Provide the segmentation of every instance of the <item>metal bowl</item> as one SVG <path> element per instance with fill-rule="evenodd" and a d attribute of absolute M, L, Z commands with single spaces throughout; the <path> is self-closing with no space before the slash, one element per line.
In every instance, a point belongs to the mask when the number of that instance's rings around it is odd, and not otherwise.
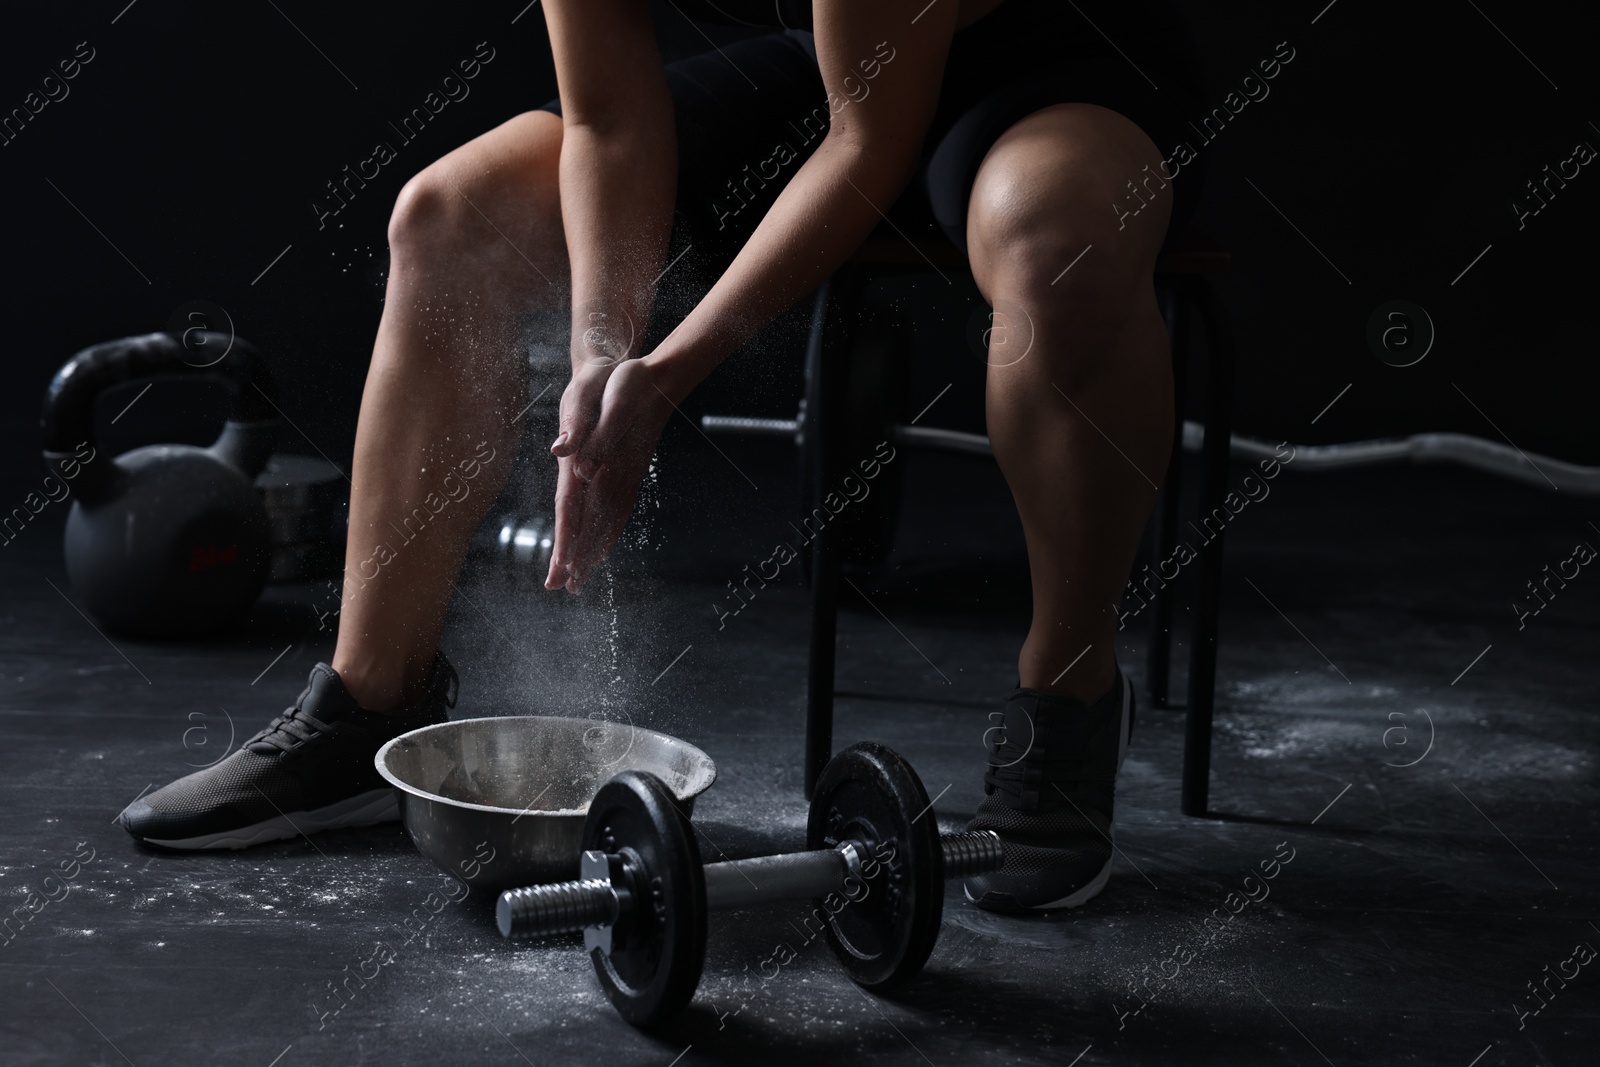
<path fill-rule="evenodd" d="M 506 888 L 577 878 L 581 835 L 589 803 L 605 780 L 625 769 L 642 769 L 661 777 L 688 816 L 695 798 L 715 781 L 715 764 L 704 751 L 670 735 L 624 723 L 560 717 L 516 716 L 458 720 L 425 727 L 396 737 L 381 748 L 374 759 L 379 773 L 395 787 L 400 816 L 417 848 L 447 873 L 493 895 Z"/>

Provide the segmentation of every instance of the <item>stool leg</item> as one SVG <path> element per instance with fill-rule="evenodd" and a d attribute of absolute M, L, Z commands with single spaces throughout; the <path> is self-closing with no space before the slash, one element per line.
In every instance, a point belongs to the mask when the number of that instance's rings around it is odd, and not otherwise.
<path fill-rule="evenodd" d="M 808 679 L 804 795 L 809 801 L 817 781 L 832 753 L 833 709 L 835 672 L 839 557 L 836 535 L 824 533 L 812 542 L 813 582 L 811 593 L 810 653 Z"/>
<path fill-rule="evenodd" d="M 799 430 L 796 436 L 798 459 L 797 513 L 805 516 L 814 505 L 814 491 L 820 480 L 821 447 L 818 419 L 820 400 L 818 394 L 823 383 L 821 365 L 823 337 L 833 285 L 832 278 L 824 280 L 815 293 L 803 371 L 803 392 L 797 414 Z M 803 535 L 799 555 L 803 582 L 808 589 L 813 588 L 813 553 L 804 546 Z"/>
<path fill-rule="evenodd" d="M 1200 549 L 1200 585 L 1191 653 L 1182 786 L 1182 812 L 1188 816 L 1207 815 L 1218 632 L 1221 602 L 1221 580 L 1224 528 L 1220 523 L 1216 532 Z M 1202 524 L 1222 502 L 1227 490 L 1234 368 L 1234 352 L 1226 318 L 1215 291 L 1207 280 L 1196 278 L 1191 287 L 1208 339 L 1204 465 L 1201 499 Z"/>
<path fill-rule="evenodd" d="M 1152 568 L 1159 575 L 1161 563 L 1171 557 L 1177 544 L 1178 519 L 1181 506 L 1181 482 L 1183 451 L 1183 434 L 1189 342 L 1187 333 L 1188 301 L 1182 289 L 1168 284 L 1162 288 L 1162 309 L 1171 341 L 1174 388 L 1174 433 L 1172 450 L 1153 521 Z M 1169 585 L 1161 584 L 1151 598 L 1146 671 L 1147 689 L 1152 707 L 1168 707 L 1173 596 Z"/>
<path fill-rule="evenodd" d="M 809 470 L 809 493 L 801 534 L 811 536 L 811 615 L 804 764 L 804 790 L 808 800 L 832 751 L 838 591 L 841 559 L 838 531 L 833 523 L 824 520 L 805 527 L 805 519 L 819 513 L 828 516 L 822 500 L 837 479 L 846 431 L 849 327 L 856 313 L 856 279 L 847 267 L 820 288 L 809 341 L 805 444 Z"/>

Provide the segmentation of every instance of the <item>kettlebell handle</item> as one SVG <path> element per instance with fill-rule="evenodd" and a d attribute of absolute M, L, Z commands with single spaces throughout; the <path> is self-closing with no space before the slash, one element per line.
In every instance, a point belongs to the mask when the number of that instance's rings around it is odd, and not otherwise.
<path fill-rule="evenodd" d="M 226 352 L 226 356 L 206 367 L 186 361 L 190 351 L 170 334 L 159 332 L 106 342 L 83 349 L 66 362 L 51 381 L 44 400 L 41 422 L 45 466 L 52 475 L 75 479 L 79 497 L 89 502 L 109 490 L 114 481 L 113 466 L 91 450 L 86 456 L 103 459 L 97 464 L 78 451 L 82 445 L 94 446 L 93 410 L 96 398 L 110 387 L 148 378 L 179 376 L 205 377 L 220 381 L 230 389 L 231 405 L 224 428 L 209 450 L 253 479 L 264 468 L 276 440 L 278 424 L 274 386 L 268 366 L 258 350 L 242 339 L 214 331 L 196 331 L 201 343 Z"/>

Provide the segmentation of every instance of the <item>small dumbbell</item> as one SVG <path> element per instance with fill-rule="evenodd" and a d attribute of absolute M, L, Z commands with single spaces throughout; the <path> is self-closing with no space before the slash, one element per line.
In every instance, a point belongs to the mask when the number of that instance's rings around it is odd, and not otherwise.
<path fill-rule="evenodd" d="M 945 880 L 998 869 L 1004 861 L 999 837 L 990 831 L 939 834 L 923 784 L 905 760 L 884 746 L 863 742 L 838 754 L 827 765 L 812 796 L 805 852 L 702 864 L 693 832 L 664 783 L 646 772 L 627 770 L 608 780 L 591 803 L 583 837 L 580 880 L 508 890 L 498 899 L 497 920 L 501 934 L 518 940 L 581 930 L 599 979 L 619 1012 L 633 1024 L 646 1027 L 666 1021 L 692 999 L 704 961 L 708 912 L 786 900 L 816 900 L 803 925 L 816 921 L 851 978 L 868 989 L 885 987 L 918 973 L 930 955 L 941 923 Z"/>

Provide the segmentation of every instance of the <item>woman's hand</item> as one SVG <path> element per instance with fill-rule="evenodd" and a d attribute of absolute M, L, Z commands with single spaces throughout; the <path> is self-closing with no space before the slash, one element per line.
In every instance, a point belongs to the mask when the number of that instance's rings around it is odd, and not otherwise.
<path fill-rule="evenodd" d="M 640 359 L 627 359 L 607 365 L 583 364 L 577 368 L 560 402 L 560 434 L 550 450 L 559 459 L 554 546 L 545 588 L 579 592 L 594 569 L 606 556 L 631 515 L 638 491 L 665 423 L 674 409 L 669 398 L 656 383 L 657 369 Z"/>

